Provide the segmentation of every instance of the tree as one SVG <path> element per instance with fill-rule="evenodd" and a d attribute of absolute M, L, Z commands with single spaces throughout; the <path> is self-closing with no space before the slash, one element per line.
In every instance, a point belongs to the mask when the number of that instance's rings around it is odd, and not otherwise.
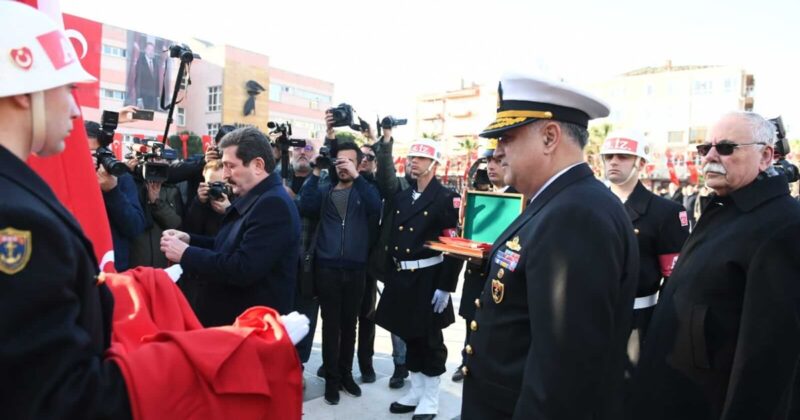
<path fill-rule="evenodd" d="M 183 130 L 178 134 L 169 136 L 167 144 L 173 149 L 177 151 L 180 158 L 194 156 L 203 154 L 203 146 L 201 137 L 192 132 Z M 184 143 L 181 137 L 186 138 L 186 143 L 187 151 L 184 153 Z"/>
<path fill-rule="evenodd" d="M 586 146 L 584 149 L 584 155 L 586 160 L 595 172 L 598 175 L 603 164 L 600 158 L 600 149 L 607 136 L 611 132 L 613 127 L 612 124 L 606 123 L 590 126 L 589 129 L 589 138 Z"/>
<path fill-rule="evenodd" d="M 476 152 L 479 147 L 479 143 L 477 139 L 473 136 L 462 138 L 458 143 L 459 148 L 464 151 L 467 155 L 468 160 L 472 160 L 474 152 Z"/>
<path fill-rule="evenodd" d="M 359 133 L 355 133 L 347 131 L 337 131 L 335 135 L 336 139 L 337 139 L 337 143 L 346 142 L 351 142 L 356 143 L 359 147 L 367 143 L 367 141 L 365 137 Z"/>

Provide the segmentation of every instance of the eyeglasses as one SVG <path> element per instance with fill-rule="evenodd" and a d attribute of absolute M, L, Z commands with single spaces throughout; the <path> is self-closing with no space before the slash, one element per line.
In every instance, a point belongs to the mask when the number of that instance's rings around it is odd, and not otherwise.
<path fill-rule="evenodd" d="M 762 142 L 740 143 L 739 144 L 725 141 L 716 144 L 706 143 L 700 144 L 696 146 L 697 152 L 702 156 L 706 156 L 710 152 L 711 148 L 715 148 L 718 154 L 722 156 L 728 156 L 734 153 L 735 149 L 741 146 L 758 145 L 765 145 L 766 143 Z"/>
<path fill-rule="evenodd" d="M 370 162 L 375 161 L 376 157 L 375 155 L 368 154 L 364 154 L 364 159 L 365 159 Z"/>
<path fill-rule="evenodd" d="M 314 150 L 314 149 L 313 145 L 307 144 L 306 145 L 302 147 L 296 146 L 293 147 L 294 150 L 299 151 L 303 151 L 310 152 Z"/>

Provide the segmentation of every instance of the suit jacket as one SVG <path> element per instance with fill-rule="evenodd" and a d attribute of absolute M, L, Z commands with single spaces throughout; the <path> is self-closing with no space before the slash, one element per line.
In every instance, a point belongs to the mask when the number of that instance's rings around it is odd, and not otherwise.
<path fill-rule="evenodd" d="M 191 245 L 182 256 L 181 264 L 186 272 L 195 275 L 187 280 L 199 279 L 200 288 L 194 303 L 198 317 L 204 326 L 230 325 L 246 309 L 252 306 L 268 306 L 283 314 L 289 313 L 293 306 L 300 247 L 299 243 L 300 229 L 299 214 L 295 205 L 283 188 L 279 174 L 274 172 L 243 196 L 238 198 L 228 209 L 223 220 L 223 224 L 215 238 L 191 235 Z"/>
<path fill-rule="evenodd" d="M 91 244 L 72 215 L 62 206 L 46 183 L 24 163 L 0 145 L 0 189 L 4 197 L 0 204 L 0 355 L 0 418 L 17 419 L 58 419 L 131 418 L 125 383 L 116 364 L 103 358 L 110 343 L 113 300 L 107 286 L 97 283 L 98 266 Z"/>
<path fill-rule="evenodd" d="M 798 307 L 800 300 L 800 249 L 796 242 L 800 235 L 800 204 L 789 197 L 786 179 L 782 175 L 759 180 L 724 197 L 713 196 L 689 238 L 655 309 L 634 380 L 630 419 L 795 419 L 800 415 L 800 394 L 798 390 L 798 376 L 800 371 L 800 326 Z"/>
<path fill-rule="evenodd" d="M 458 195 L 440 184 L 434 177 L 416 201 L 412 201 L 412 188 L 400 191 L 393 200 L 391 234 L 385 249 L 388 256 L 384 290 L 376 314 L 376 323 L 389 331 L 403 338 L 425 337 L 431 328 L 444 328 L 455 321 L 451 298 L 442 314 L 434 314 L 431 301 L 436 289 L 454 292 L 463 263 L 459 260 L 447 257 L 438 265 L 416 270 L 397 270 L 395 261 L 414 261 L 436 256 L 442 253 L 424 247 L 427 241 L 436 240 L 450 228 L 454 234 L 458 221 Z"/>
<path fill-rule="evenodd" d="M 489 276 L 479 300 L 469 345 L 465 348 L 467 373 L 464 385 L 464 394 L 479 397 L 463 398 L 462 419 L 504 418 L 527 419 L 617 419 L 622 416 L 623 390 L 623 372 L 638 270 L 638 250 L 632 227 L 620 201 L 601 183 L 595 179 L 587 164 L 579 164 L 555 179 L 499 237 L 492 247 Z"/>
<path fill-rule="evenodd" d="M 155 101 L 159 94 L 159 75 L 158 71 L 159 67 L 157 56 L 152 58 L 153 67 L 152 72 L 149 68 L 145 54 L 141 53 L 136 64 L 136 77 L 135 81 L 136 87 L 136 93 L 138 98 L 143 98 L 144 106 L 148 109 L 155 109 Z"/>

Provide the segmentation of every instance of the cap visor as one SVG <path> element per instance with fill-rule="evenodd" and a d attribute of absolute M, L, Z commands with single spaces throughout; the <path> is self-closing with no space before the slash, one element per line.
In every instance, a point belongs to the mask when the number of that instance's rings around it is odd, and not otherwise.
<path fill-rule="evenodd" d="M 498 138 L 502 136 L 502 134 L 509 130 L 514 129 L 539 120 L 539 118 L 527 118 L 522 117 L 518 118 L 501 118 L 497 119 L 479 134 L 480 137 L 489 138 Z"/>

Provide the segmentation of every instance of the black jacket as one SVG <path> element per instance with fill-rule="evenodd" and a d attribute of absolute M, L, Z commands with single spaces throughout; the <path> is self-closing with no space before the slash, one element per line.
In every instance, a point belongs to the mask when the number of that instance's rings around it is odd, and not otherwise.
<path fill-rule="evenodd" d="M 107 192 L 102 193 L 108 218 L 114 246 L 114 261 L 115 269 L 119 272 L 129 269 L 131 243 L 146 229 L 145 215 L 140 202 L 135 182 L 130 174 L 123 174 L 117 178 L 117 187 Z"/>
<path fill-rule="evenodd" d="M 355 179 L 349 196 L 345 219 L 341 218 L 331 199 L 331 195 L 335 185 L 327 184 L 320 188 L 318 176 L 313 175 L 304 184 L 300 191 L 299 209 L 301 214 L 319 214 L 322 206 L 321 218 L 315 252 L 315 262 L 318 266 L 330 268 L 365 269 L 370 244 L 369 221 L 371 217 L 379 213 L 381 204 L 377 189 L 361 175 Z"/>
<path fill-rule="evenodd" d="M 789 196 L 786 179 L 782 176 L 758 180 L 724 197 L 713 196 L 689 238 L 656 307 L 633 384 L 632 419 L 796 419 L 800 405 L 798 378 L 800 371 L 800 311 L 800 248 L 796 245 L 800 234 L 800 205 Z"/>
<path fill-rule="evenodd" d="M 662 278 L 668 278 L 673 266 L 679 255 L 681 248 L 689 234 L 689 223 L 687 211 L 679 204 L 667 199 L 657 196 L 648 190 L 639 182 L 625 203 L 626 210 L 633 224 L 638 244 L 640 261 L 637 297 L 649 296 L 657 292 Z"/>
<path fill-rule="evenodd" d="M 0 145 L 0 189 L 4 196 L 0 203 L 0 356 L 0 419 L 67 419 L 132 418 L 124 380 L 116 364 L 103 358 L 110 344 L 113 298 L 108 288 L 94 279 L 99 270 L 92 246 L 73 217 L 59 202 L 46 183 L 24 163 Z"/>
<path fill-rule="evenodd" d="M 555 179 L 498 238 L 491 251 L 491 268 L 471 328 L 472 332 L 467 354 L 464 394 L 482 397 L 463 399 L 462 416 L 463 420 L 492 418 L 537 419 L 620 419 L 623 413 L 623 372 L 638 271 L 638 251 L 632 227 L 620 201 L 601 183 L 595 179 L 589 165 L 579 164 Z"/>
<path fill-rule="evenodd" d="M 245 195 L 238 198 L 227 210 L 222 227 L 215 238 L 191 235 L 191 246 L 184 253 L 181 262 L 184 270 L 194 278 L 195 275 L 206 283 L 203 290 L 199 292 L 194 309 L 204 326 L 230 325 L 246 308 L 258 305 L 270 306 L 282 314 L 290 313 L 293 305 L 300 247 L 299 242 L 300 228 L 297 208 L 284 189 L 279 175 L 274 172 Z"/>

